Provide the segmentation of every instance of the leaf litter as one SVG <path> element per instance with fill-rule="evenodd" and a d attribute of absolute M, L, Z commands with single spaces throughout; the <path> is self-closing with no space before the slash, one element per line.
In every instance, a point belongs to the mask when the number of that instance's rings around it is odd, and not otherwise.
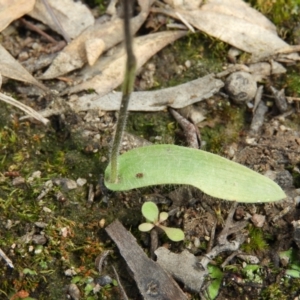
<path fill-rule="evenodd" d="M 123 20 L 119 18 L 107 22 L 103 24 L 101 23 L 93 25 L 88 28 L 68 45 L 55 59 L 48 70 L 39 79 L 51 79 L 67 73 L 74 70 L 82 67 L 87 62 L 90 55 L 89 53 L 94 51 L 95 45 L 99 47 L 102 50 L 98 53 L 98 57 L 105 51 L 109 50 L 110 48 L 123 41 Z M 145 0 L 140 0 L 141 11 L 138 16 L 132 18 L 132 33 L 135 34 L 146 19 L 149 13 L 151 2 L 150 0 L 144 1 Z M 97 59 L 90 59 L 90 63 L 93 64 Z"/>

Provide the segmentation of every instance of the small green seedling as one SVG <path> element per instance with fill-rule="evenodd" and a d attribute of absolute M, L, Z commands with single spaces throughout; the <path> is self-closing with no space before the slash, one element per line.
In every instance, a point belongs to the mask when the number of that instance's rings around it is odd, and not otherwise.
<path fill-rule="evenodd" d="M 139 230 L 143 232 L 146 232 L 151 230 L 156 226 L 160 228 L 165 232 L 169 239 L 176 242 L 181 241 L 184 239 L 184 234 L 182 230 L 177 228 L 171 228 L 161 225 L 162 222 L 166 221 L 168 217 L 168 213 L 167 212 L 163 212 L 159 213 L 159 210 L 156 204 L 152 202 L 145 202 L 142 207 L 142 213 L 145 218 L 146 218 L 147 222 L 139 225 Z"/>
<path fill-rule="evenodd" d="M 285 272 L 285 275 L 288 276 L 295 278 L 300 278 L 300 262 L 298 258 L 297 251 L 296 253 L 295 249 L 288 249 L 290 250 L 280 252 L 279 255 L 280 258 L 288 263 L 288 268 Z"/>

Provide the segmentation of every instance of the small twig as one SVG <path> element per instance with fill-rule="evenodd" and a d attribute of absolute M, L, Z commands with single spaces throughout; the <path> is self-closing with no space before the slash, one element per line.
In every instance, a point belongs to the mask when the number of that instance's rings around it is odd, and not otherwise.
<path fill-rule="evenodd" d="M 150 250 L 150 256 L 153 261 L 155 258 L 155 253 L 154 253 L 158 247 L 158 233 L 157 228 L 154 227 L 151 231 L 150 234 L 151 241 Z"/>
<path fill-rule="evenodd" d="M 193 33 L 195 33 L 195 30 L 194 29 L 184 17 L 178 12 L 175 13 L 176 15 L 187 28 Z"/>
<path fill-rule="evenodd" d="M 276 215 L 273 217 L 271 222 L 274 224 L 276 224 L 276 222 L 284 216 L 291 211 L 292 208 L 289 206 L 288 206 L 282 210 Z"/>
<path fill-rule="evenodd" d="M 2 250 L 0 247 L 0 258 L 2 257 L 5 261 L 9 267 L 14 268 L 14 266 L 12 262 Z"/>
<path fill-rule="evenodd" d="M 296 97 L 287 96 L 286 98 L 289 102 L 294 101 L 300 101 L 300 98 Z"/>
<path fill-rule="evenodd" d="M 89 187 L 88 197 L 87 204 L 88 207 L 91 207 L 94 200 L 95 193 L 94 192 L 93 188 L 93 184 L 90 184 Z"/>
<path fill-rule="evenodd" d="M 49 4 L 47 0 L 42 0 L 43 3 L 51 17 L 56 25 L 60 31 L 61 35 L 63 36 L 67 43 L 70 43 L 71 41 L 70 37 L 64 29 L 57 17 L 53 11 L 53 10 Z"/>
<path fill-rule="evenodd" d="M 257 90 L 254 101 L 253 113 L 255 113 L 256 110 L 260 102 L 261 102 L 263 90 L 263 85 L 260 85 Z"/>
<path fill-rule="evenodd" d="M 235 233 L 243 229 L 248 223 L 248 221 L 247 220 L 236 222 L 233 221 L 233 217 L 237 206 L 238 204 L 239 203 L 235 202 L 229 212 L 227 218 L 225 222 L 225 225 L 223 229 L 218 238 L 218 241 L 219 245 L 224 245 L 228 243 L 227 238 L 230 234 Z"/>
<path fill-rule="evenodd" d="M 207 247 L 207 251 L 205 252 L 209 253 L 211 250 L 213 246 L 215 237 L 216 226 L 217 222 L 216 221 L 213 225 L 212 230 L 211 228 L 211 233 L 209 242 Z"/>
<path fill-rule="evenodd" d="M 121 283 L 117 272 L 115 268 L 114 267 L 113 265 L 112 267 L 115 274 L 116 279 L 118 283 L 118 285 L 120 289 L 122 296 L 123 300 L 127 300 L 130 298 L 128 298 L 126 293 Z"/>
<path fill-rule="evenodd" d="M 6 103 L 14 106 L 18 108 L 24 112 L 31 117 L 41 122 L 45 125 L 48 125 L 50 121 L 34 110 L 28 106 L 4 94 L 0 93 L 0 100 L 1 100 Z"/>
<path fill-rule="evenodd" d="M 171 108 L 169 108 L 169 110 L 173 116 L 182 128 L 186 137 L 189 147 L 197 149 L 201 148 L 200 147 L 200 142 L 198 138 L 200 135 L 200 133 L 198 129 L 194 124 L 190 122 L 186 119 L 181 116 L 177 111 Z"/>
<path fill-rule="evenodd" d="M 264 122 L 264 117 L 268 110 L 268 108 L 262 100 L 258 105 L 256 109 L 253 117 L 251 122 L 250 129 L 251 133 L 258 133 Z"/>
<path fill-rule="evenodd" d="M 57 43 L 57 41 L 46 33 L 30 22 L 29 22 L 23 18 L 22 18 L 19 20 L 31 30 L 36 32 L 45 38 L 51 43 Z"/>
<path fill-rule="evenodd" d="M 275 103 L 281 114 L 287 111 L 288 107 L 287 102 L 285 96 L 284 89 L 283 89 L 279 91 L 272 86 L 270 88 L 272 93 L 274 97 Z"/>
<path fill-rule="evenodd" d="M 225 242 L 225 244 L 215 246 L 210 252 L 203 256 L 203 257 L 199 263 L 202 266 L 203 270 L 206 270 L 207 266 L 211 261 L 212 260 L 221 253 L 227 251 L 237 251 L 242 243 L 243 243 L 245 239 L 243 235 L 238 235 L 236 239 L 230 242 L 228 241 Z"/>
<path fill-rule="evenodd" d="M 222 270 L 233 258 L 237 256 L 240 252 L 239 250 L 238 250 L 234 252 L 229 256 L 227 257 L 221 265 Z"/>
<path fill-rule="evenodd" d="M 112 250 L 107 250 L 103 252 L 99 255 L 97 257 L 95 261 L 95 266 L 98 270 L 99 274 L 103 273 L 102 272 L 102 270 L 104 262 L 106 259 L 108 255 L 111 251 Z"/>

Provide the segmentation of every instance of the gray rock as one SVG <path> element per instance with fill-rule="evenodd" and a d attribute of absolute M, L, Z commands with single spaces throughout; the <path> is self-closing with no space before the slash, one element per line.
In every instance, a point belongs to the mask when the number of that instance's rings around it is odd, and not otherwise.
<path fill-rule="evenodd" d="M 241 103 L 251 101 L 255 96 L 257 90 L 257 86 L 256 82 L 252 76 L 249 73 L 241 71 L 233 73 L 229 76 L 228 76 L 225 82 L 225 88 L 228 94 L 232 100 L 236 103 Z"/>

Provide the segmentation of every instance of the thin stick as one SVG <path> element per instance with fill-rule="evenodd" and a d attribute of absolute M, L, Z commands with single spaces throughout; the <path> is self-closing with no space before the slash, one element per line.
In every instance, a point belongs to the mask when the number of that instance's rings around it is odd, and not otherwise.
<path fill-rule="evenodd" d="M 124 7 L 124 26 L 125 42 L 127 57 L 126 67 L 122 93 L 122 98 L 118 120 L 114 139 L 112 148 L 111 159 L 111 176 L 110 181 L 115 184 L 118 180 L 118 160 L 119 150 L 122 139 L 123 133 L 125 128 L 127 117 L 127 113 L 130 97 L 133 87 L 135 77 L 136 65 L 136 60 L 135 56 L 133 52 L 132 43 L 132 37 L 130 27 L 130 13 L 129 4 L 130 0 L 125 0 Z"/>
<path fill-rule="evenodd" d="M 30 22 L 26 20 L 23 18 L 21 18 L 20 21 L 31 30 L 36 32 L 45 38 L 51 43 L 56 43 L 59 41 L 57 41 L 42 30 Z"/>
<path fill-rule="evenodd" d="M 14 266 L 12 262 L 2 250 L 0 247 L 0 260 L 2 257 L 5 261 L 9 266 L 9 267 L 14 268 Z"/>
<path fill-rule="evenodd" d="M 28 106 L 2 93 L 0 93 L 0 101 L 2 101 L 6 103 L 14 106 L 17 107 L 31 117 L 41 122 L 45 125 L 48 125 L 50 121 L 34 110 Z"/>
<path fill-rule="evenodd" d="M 129 298 L 128 298 L 126 293 L 120 281 L 119 276 L 115 268 L 114 267 L 113 265 L 112 267 L 116 277 L 116 279 L 118 283 L 122 296 L 123 300 L 129 300 Z"/>

